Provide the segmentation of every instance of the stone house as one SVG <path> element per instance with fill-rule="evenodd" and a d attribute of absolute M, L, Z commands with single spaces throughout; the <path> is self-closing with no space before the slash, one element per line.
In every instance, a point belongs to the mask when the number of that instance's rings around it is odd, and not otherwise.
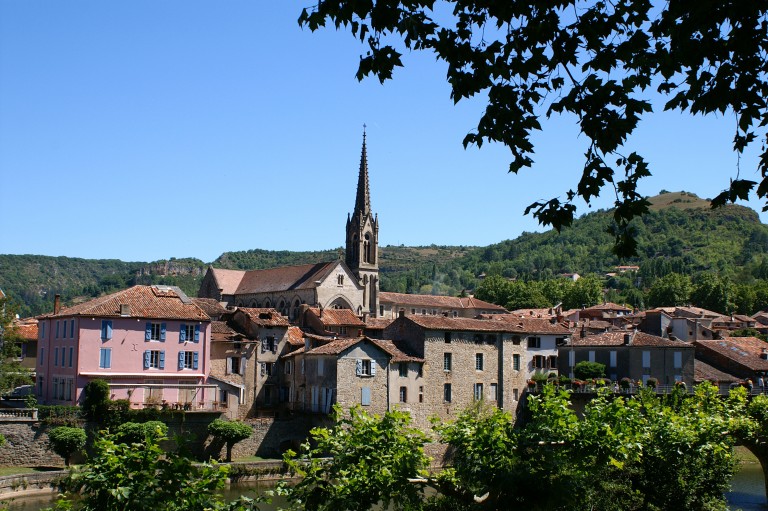
<path fill-rule="evenodd" d="M 187 403 L 196 409 L 216 401 L 215 388 L 207 384 L 210 361 L 211 322 L 207 314 L 177 287 L 155 285 L 134 287 L 62 309 L 56 299 L 53 313 L 38 316 L 37 395 L 43 404 L 75 404 L 79 402 L 86 383 L 97 378 L 109 381 L 112 399 L 129 399 L 132 404 Z"/>
<path fill-rule="evenodd" d="M 599 362 L 605 366 L 606 376 L 614 382 L 626 377 L 633 380 L 646 382 L 651 377 L 656 378 L 660 384 L 670 385 L 680 381 L 692 386 L 694 379 L 694 367 L 695 351 L 693 345 L 680 341 L 675 341 L 637 331 L 614 331 L 585 337 L 574 336 L 570 343 L 559 348 L 560 371 L 571 375 L 576 364 L 583 361 Z"/>
<path fill-rule="evenodd" d="M 33 318 L 14 319 L 14 326 L 17 330 L 18 334 L 23 340 L 20 346 L 20 352 L 19 357 L 21 366 L 30 370 L 33 378 L 36 376 L 38 343 L 39 334 L 38 329 L 38 320 Z"/>
<path fill-rule="evenodd" d="M 508 312 L 503 307 L 471 297 L 464 297 L 442 296 L 380 292 L 380 312 L 379 317 L 393 319 L 397 318 L 402 312 L 405 316 L 418 315 L 445 316 L 450 317 L 473 318 L 481 314 L 495 314 Z"/>
<path fill-rule="evenodd" d="M 750 380 L 759 388 L 765 389 L 768 385 L 768 343 L 754 337 L 733 337 L 719 340 L 700 340 L 693 343 L 698 358 L 719 370 L 746 380 Z M 759 385 L 761 379 L 764 386 Z"/>
<path fill-rule="evenodd" d="M 342 337 L 361 337 L 366 324 L 349 309 L 326 309 L 319 307 L 309 307 L 305 305 L 301 308 L 301 312 L 298 319 L 300 327 L 302 326 L 318 335 Z"/>

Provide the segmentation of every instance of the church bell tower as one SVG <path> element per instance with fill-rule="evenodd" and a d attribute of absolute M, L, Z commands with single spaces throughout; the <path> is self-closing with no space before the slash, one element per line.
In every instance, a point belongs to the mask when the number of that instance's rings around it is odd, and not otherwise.
<path fill-rule="evenodd" d="M 379 316 L 379 276 L 378 253 L 378 237 L 379 227 L 377 215 L 373 215 L 371 211 L 366 143 L 366 134 L 364 125 L 363 140 L 354 212 L 348 216 L 346 228 L 346 264 L 356 275 L 364 289 L 363 302 L 363 314 L 373 317 Z"/>

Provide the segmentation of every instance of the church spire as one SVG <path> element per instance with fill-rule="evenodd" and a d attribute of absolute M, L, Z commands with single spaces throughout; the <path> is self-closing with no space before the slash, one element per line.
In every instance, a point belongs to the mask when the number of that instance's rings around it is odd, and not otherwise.
<path fill-rule="evenodd" d="M 370 199 L 368 169 L 367 157 L 365 124 L 364 123 L 363 140 L 359 172 L 357 192 L 354 212 L 353 215 L 357 215 L 362 212 L 365 216 L 371 212 Z"/>

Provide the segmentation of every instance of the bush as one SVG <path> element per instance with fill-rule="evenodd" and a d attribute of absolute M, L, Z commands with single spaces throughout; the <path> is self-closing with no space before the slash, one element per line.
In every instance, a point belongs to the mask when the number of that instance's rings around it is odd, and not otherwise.
<path fill-rule="evenodd" d="M 84 391 L 83 411 L 87 420 L 102 423 L 107 420 L 110 402 L 110 397 L 109 385 L 105 380 L 95 379 L 86 384 Z"/>
<path fill-rule="evenodd" d="M 70 426 L 74 427 L 81 423 L 83 419 L 82 409 L 77 406 L 53 405 L 38 405 L 38 419 L 44 423 L 49 425 Z"/>
<path fill-rule="evenodd" d="M 227 462 L 231 462 L 231 451 L 234 444 L 248 438 L 252 435 L 253 431 L 252 427 L 242 422 L 234 421 L 227 421 L 220 419 L 216 419 L 208 425 L 208 433 L 226 443 L 227 452 L 226 457 Z"/>
<path fill-rule="evenodd" d="M 659 383 L 658 379 L 651 377 L 652 378 L 648 378 L 646 382 L 646 386 L 650 388 L 657 388 Z"/>
<path fill-rule="evenodd" d="M 630 389 L 632 384 L 632 380 L 627 377 L 625 377 L 620 380 L 619 384 L 622 389 L 626 390 Z"/>
<path fill-rule="evenodd" d="M 605 378 L 605 365 L 597 362 L 581 361 L 574 366 L 574 376 L 578 379 L 587 380 L 597 378 Z"/>
<path fill-rule="evenodd" d="M 49 439 L 48 448 L 63 458 L 64 458 L 66 466 L 69 466 L 71 456 L 76 453 L 82 451 L 86 443 L 86 432 L 81 428 L 63 426 L 55 428 L 48 433 Z"/>
<path fill-rule="evenodd" d="M 165 437 L 168 431 L 167 425 L 159 421 L 150 421 L 144 423 L 128 422 L 121 424 L 117 429 L 116 437 L 120 442 L 129 444 L 134 443 L 141 443 L 149 439 L 153 439 Z"/>

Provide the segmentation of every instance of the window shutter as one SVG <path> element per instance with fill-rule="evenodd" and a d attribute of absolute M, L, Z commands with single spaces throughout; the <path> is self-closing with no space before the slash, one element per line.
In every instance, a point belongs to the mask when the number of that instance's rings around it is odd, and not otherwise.
<path fill-rule="evenodd" d="M 262 353 L 266 352 L 267 348 L 268 340 L 269 339 L 265 338 L 263 339 L 262 340 L 261 347 L 261 351 Z"/>
<path fill-rule="evenodd" d="M 370 387 L 362 387 L 361 390 L 361 404 L 365 406 L 371 405 L 370 404 L 371 400 L 370 393 Z"/>
<path fill-rule="evenodd" d="M 362 374 L 362 361 L 361 359 L 357 359 L 356 362 L 356 374 L 357 376 L 361 376 Z"/>
<path fill-rule="evenodd" d="M 106 320 L 102 320 L 101 327 L 101 339 L 106 340 L 107 338 L 107 327 L 106 329 L 107 322 Z"/>
<path fill-rule="evenodd" d="M 161 350 L 159 356 L 159 367 L 160 369 L 164 369 L 165 357 L 165 351 L 163 350 Z"/>
<path fill-rule="evenodd" d="M 152 326 L 150 322 L 148 322 L 146 323 L 145 334 L 145 341 L 147 341 L 151 340 L 151 336 Z"/>
<path fill-rule="evenodd" d="M 105 360 L 105 368 L 111 368 L 111 349 L 106 349 Z"/>
<path fill-rule="evenodd" d="M 112 324 L 112 320 L 107 320 L 106 329 L 106 339 L 108 339 L 108 340 L 112 338 L 112 332 L 113 328 Z"/>
<path fill-rule="evenodd" d="M 196 350 L 194 353 L 193 351 L 193 369 L 196 370 L 198 369 L 199 363 L 199 354 Z"/>
<path fill-rule="evenodd" d="M 375 360 L 371 360 L 370 363 L 371 364 L 370 366 L 371 376 L 375 376 L 376 374 L 376 370 L 377 364 Z"/>
<path fill-rule="evenodd" d="M 231 374 L 232 372 L 232 359 L 231 357 L 227 357 L 226 362 L 226 373 L 224 374 Z"/>
<path fill-rule="evenodd" d="M 179 342 L 185 342 L 186 340 L 186 327 L 185 323 L 180 325 L 179 338 Z"/>
<path fill-rule="evenodd" d="M 147 369 L 150 367 L 150 352 L 149 350 L 145 350 L 144 353 L 144 368 Z"/>
<path fill-rule="evenodd" d="M 240 362 L 240 370 L 241 374 L 245 375 L 246 368 L 247 362 L 247 357 L 241 357 Z"/>
<path fill-rule="evenodd" d="M 164 342 L 166 339 L 166 323 L 161 323 L 161 333 L 160 338 L 161 342 Z"/>
<path fill-rule="evenodd" d="M 198 324 L 199 325 L 195 325 L 194 336 L 194 342 L 199 342 L 200 338 L 200 325 Z"/>
<path fill-rule="evenodd" d="M 266 364 L 263 362 L 261 362 L 260 365 L 260 372 L 261 376 L 265 376 L 266 372 Z"/>
<path fill-rule="evenodd" d="M 276 353 L 277 351 L 277 341 L 273 336 L 271 339 L 271 349 L 273 353 Z"/>
<path fill-rule="evenodd" d="M 184 366 L 185 353 L 184 351 L 180 351 L 178 354 L 178 368 L 183 370 Z"/>

